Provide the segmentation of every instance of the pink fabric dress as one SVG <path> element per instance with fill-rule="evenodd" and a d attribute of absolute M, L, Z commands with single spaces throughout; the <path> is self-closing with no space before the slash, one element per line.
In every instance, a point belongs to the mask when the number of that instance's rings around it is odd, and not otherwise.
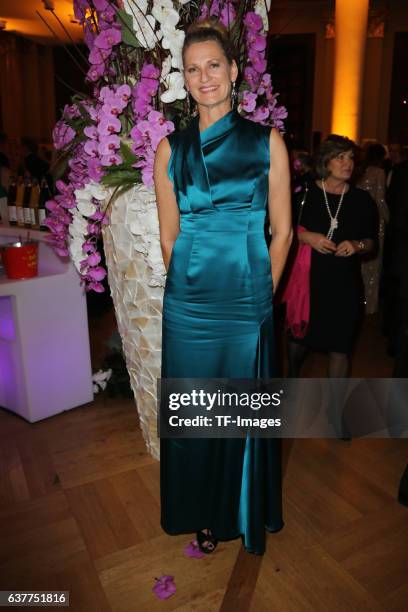
<path fill-rule="evenodd" d="M 310 316 L 310 280 L 311 258 L 311 246 L 297 240 L 296 253 L 291 268 L 288 280 L 281 297 L 281 301 L 286 303 L 286 325 L 295 339 L 305 337 Z M 307 229 L 302 226 L 297 226 L 297 237 L 301 232 Z"/>

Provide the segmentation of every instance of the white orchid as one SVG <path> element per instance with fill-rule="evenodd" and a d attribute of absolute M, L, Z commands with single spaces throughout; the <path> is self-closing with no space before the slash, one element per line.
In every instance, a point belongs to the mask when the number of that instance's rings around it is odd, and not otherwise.
<path fill-rule="evenodd" d="M 75 195 L 77 205 L 77 209 L 84 217 L 88 217 L 94 214 L 98 208 L 92 201 L 92 199 L 103 200 L 107 198 L 107 193 L 104 187 L 94 181 L 90 181 L 86 186 L 81 189 L 76 189 L 74 193 Z"/>
<path fill-rule="evenodd" d="M 107 191 L 105 187 L 99 183 L 96 182 L 92 180 L 85 186 L 85 191 L 89 192 L 93 198 L 100 200 L 102 200 L 106 199 L 107 195 Z"/>
<path fill-rule="evenodd" d="M 183 30 L 177 29 L 170 24 L 164 22 L 161 26 L 161 31 L 163 35 L 162 46 L 165 49 L 170 49 L 173 47 L 182 48 L 184 42 L 185 34 Z"/>
<path fill-rule="evenodd" d="M 92 202 L 88 200 L 77 200 L 77 208 L 80 212 L 84 216 L 88 217 L 94 214 L 97 210 L 97 209 L 96 205 Z"/>
<path fill-rule="evenodd" d="M 123 0 L 124 8 L 125 12 L 132 16 L 135 12 L 140 12 L 145 14 L 147 10 L 148 1 L 146 0 Z"/>
<path fill-rule="evenodd" d="M 136 37 L 140 44 L 145 48 L 150 50 L 154 48 L 156 44 L 160 37 L 158 35 L 155 31 L 156 21 L 152 15 L 139 15 L 133 18 L 133 25 L 135 32 Z"/>
<path fill-rule="evenodd" d="M 91 180 L 86 186 L 80 189 L 76 189 L 75 192 L 74 191 L 76 200 L 91 200 L 93 197 L 99 200 L 103 200 L 107 197 L 107 193 L 105 188 L 101 184 L 94 182 L 96 181 Z"/>
<path fill-rule="evenodd" d="M 165 2 L 155 2 L 152 10 L 152 14 L 157 21 L 161 24 L 166 24 L 170 27 L 175 27 L 179 21 L 180 17 L 178 12 L 174 9 L 172 0 L 169 0 Z"/>
<path fill-rule="evenodd" d="M 83 235 L 70 239 L 69 249 L 71 258 L 77 270 L 80 272 L 81 265 L 81 261 L 85 258 L 82 247 L 83 245 L 84 239 Z"/>
<path fill-rule="evenodd" d="M 162 81 L 164 81 L 169 73 L 170 73 L 172 65 L 172 59 L 170 55 L 169 55 L 163 60 L 162 65 L 161 77 Z"/>
<path fill-rule="evenodd" d="M 93 374 L 92 378 L 93 384 L 93 391 L 95 394 L 99 392 L 100 389 L 105 390 L 107 385 L 107 383 L 110 379 L 112 375 L 112 369 L 109 369 L 105 371 L 100 370 L 94 374 Z"/>
<path fill-rule="evenodd" d="M 162 48 L 170 50 L 171 56 L 172 56 L 171 63 L 173 67 L 181 70 L 183 68 L 182 59 L 182 49 L 185 37 L 184 31 L 176 29 L 166 24 L 163 24 L 161 30 L 163 35 L 162 44 Z"/>
<path fill-rule="evenodd" d="M 146 14 L 148 5 L 147 0 L 124 0 L 124 9 L 126 13 L 132 17 L 134 32 L 137 39 L 141 46 L 145 48 L 152 49 L 154 48 L 158 40 L 155 34 L 156 21 L 153 16 Z"/>
<path fill-rule="evenodd" d="M 99 183 L 92 180 L 83 187 L 74 191 L 76 203 L 76 208 L 71 210 L 73 218 L 69 228 L 70 243 L 69 248 L 72 259 L 79 272 L 81 272 L 81 263 L 86 257 L 83 251 L 82 246 L 88 233 L 88 217 L 92 216 L 97 211 L 97 207 L 93 200 L 104 201 L 107 197 L 107 191 L 105 187 Z"/>
<path fill-rule="evenodd" d="M 71 227 L 74 234 L 75 235 L 79 235 L 77 234 L 83 235 L 86 233 L 88 224 L 87 221 L 82 215 L 79 211 L 74 211 L 73 218 L 73 220 L 70 226 L 70 233 L 71 231 Z"/>
<path fill-rule="evenodd" d="M 268 30 L 269 27 L 268 14 L 270 7 L 271 1 L 260 0 L 256 0 L 254 11 L 257 14 L 262 18 L 263 24 L 265 30 Z"/>
<path fill-rule="evenodd" d="M 182 74 L 178 71 L 174 71 L 169 74 L 164 81 L 164 83 L 167 88 L 165 92 L 161 94 L 161 100 L 165 103 L 171 103 L 178 99 L 181 100 L 186 98 L 187 94 L 186 90 L 184 88 L 184 79 Z"/>

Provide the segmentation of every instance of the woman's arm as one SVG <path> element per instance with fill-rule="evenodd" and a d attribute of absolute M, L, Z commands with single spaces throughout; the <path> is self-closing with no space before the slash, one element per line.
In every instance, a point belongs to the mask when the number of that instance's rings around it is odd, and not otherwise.
<path fill-rule="evenodd" d="M 313 232 L 305 230 L 306 231 L 299 232 L 298 237 L 299 241 L 307 244 L 317 251 L 322 254 L 328 254 L 336 252 L 336 244 L 321 233 Z"/>
<path fill-rule="evenodd" d="M 179 210 L 172 183 L 169 178 L 167 172 L 167 168 L 171 153 L 171 148 L 168 139 L 164 138 L 159 144 L 156 153 L 154 165 L 154 182 L 156 194 L 160 231 L 160 243 L 165 267 L 167 271 L 169 264 L 174 243 L 179 233 L 180 229 Z"/>
<path fill-rule="evenodd" d="M 271 129 L 270 140 L 269 202 L 269 214 L 272 238 L 269 249 L 270 257 L 274 292 L 276 292 L 277 287 L 283 271 L 292 240 L 291 209 L 290 184 L 290 178 L 288 156 L 285 144 L 277 129 Z"/>

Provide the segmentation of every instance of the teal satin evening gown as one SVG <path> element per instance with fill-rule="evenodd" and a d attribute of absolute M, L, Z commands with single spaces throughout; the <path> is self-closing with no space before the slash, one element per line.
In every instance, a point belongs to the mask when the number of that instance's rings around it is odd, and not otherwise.
<path fill-rule="evenodd" d="M 271 267 L 269 254 L 264 235 L 264 226 L 268 200 L 269 142 L 270 129 L 245 119 L 234 110 L 200 133 L 196 117 L 185 131 L 169 135 L 172 153 L 167 167 L 180 210 L 180 231 L 173 248 L 167 276 L 163 305 L 162 378 L 270 378 L 274 376 L 274 346 Z M 276 531 L 282 528 L 281 461 L 281 440 L 256 438 L 238 439 L 180 439 L 161 439 L 161 525 L 168 534 L 194 532 L 202 528 L 210 528 L 217 539 L 231 539 L 241 535 L 246 550 L 262 555 L 265 550 L 265 530 Z"/>

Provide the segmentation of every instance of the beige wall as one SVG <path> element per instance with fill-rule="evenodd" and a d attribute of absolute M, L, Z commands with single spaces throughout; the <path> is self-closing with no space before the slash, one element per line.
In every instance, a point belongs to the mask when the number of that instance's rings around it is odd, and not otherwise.
<path fill-rule="evenodd" d="M 325 38 L 326 24 L 330 17 L 327 0 L 277 0 L 271 4 L 271 34 L 296 34 L 313 33 L 316 37 L 316 48 L 312 131 L 321 131 L 324 137 L 330 132 L 332 103 L 334 50 L 334 39 Z M 383 143 L 387 143 L 389 109 L 394 42 L 395 32 L 408 31 L 408 0 L 390 0 L 385 29 L 384 38 L 367 38 L 365 69 L 363 85 L 363 110 L 361 118 L 361 139 L 375 139 Z M 371 6 L 380 4 L 372 1 Z"/>

